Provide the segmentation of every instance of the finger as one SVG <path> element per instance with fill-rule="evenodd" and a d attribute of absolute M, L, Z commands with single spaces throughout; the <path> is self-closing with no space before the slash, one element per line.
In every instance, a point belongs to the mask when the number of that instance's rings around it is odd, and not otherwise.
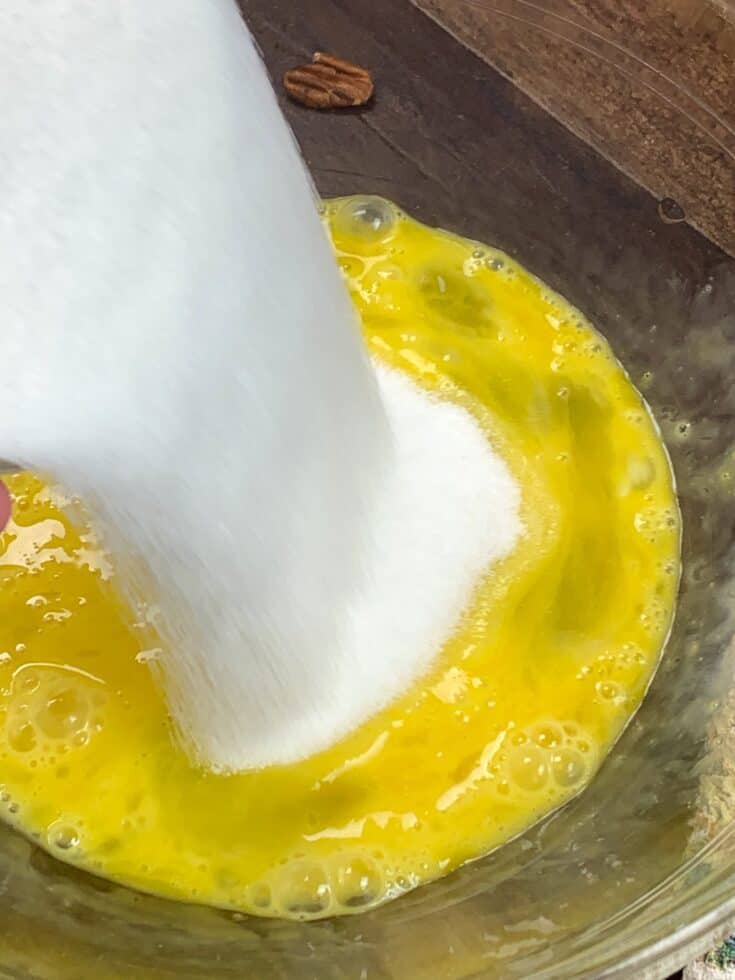
<path fill-rule="evenodd" d="M 7 524 L 11 514 L 12 505 L 12 501 L 10 493 L 5 484 L 0 481 L 0 531 L 4 530 L 4 529 Z"/>

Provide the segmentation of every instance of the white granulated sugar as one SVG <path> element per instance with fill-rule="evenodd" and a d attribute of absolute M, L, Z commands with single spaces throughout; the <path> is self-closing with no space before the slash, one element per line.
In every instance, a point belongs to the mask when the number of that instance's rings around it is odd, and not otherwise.
<path fill-rule="evenodd" d="M 401 376 L 381 370 L 379 386 L 362 347 L 355 317 L 315 210 L 309 180 L 254 47 L 231 0 L 126 0 L 121 4 L 58 0 L 10 1 L 0 6 L 0 293 L 3 299 L 3 383 L 0 387 L 0 455 L 44 472 L 84 499 L 132 602 L 147 599 L 161 637 L 142 636 L 140 666 L 160 674 L 180 736 L 201 764 L 231 770 L 296 759 L 326 746 L 400 692 L 436 656 L 485 568 L 511 548 L 519 529 L 517 487 L 469 415 L 453 405 L 435 403 Z"/>
<path fill-rule="evenodd" d="M 291 758 L 298 753 L 299 738 L 306 744 L 329 744 L 337 733 L 345 734 L 407 688 L 431 663 L 453 631 L 481 578 L 496 560 L 510 554 L 521 532 L 519 487 L 502 458 L 494 452 L 476 421 L 460 406 L 435 399 L 397 371 L 378 368 L 380 389 L 394 440 L 393 466 L 382 488 L 372 520 L 367 583 L 349 606 L 335 655 L 340 667 L 333 687 L 318 704 L 318 713 L 304 730 L 286 729 L 273 744 L 271 754 Z"/>

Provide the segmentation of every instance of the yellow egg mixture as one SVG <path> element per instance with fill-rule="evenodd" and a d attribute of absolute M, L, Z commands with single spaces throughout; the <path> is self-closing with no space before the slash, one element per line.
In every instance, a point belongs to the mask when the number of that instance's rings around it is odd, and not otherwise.
<path fill-rule="evenodd" d="M 9 479 L 16 506 L 0 548 L 0 806 L 6 819 L 62 859 L 149 892 L 262 914 L 305 918 L 364 909 L 400 894 L 496 847 L 575 794 L 587 783 L 644 695 L 669 629 L 679 579 L 679 518 L 669 461 L 647 409 L 602 337 L 569 305 L 501 252 L 416 223 L 379 199 L 352 198 L 327 203 L 323 211 L 372 354 L 473 413 L 522 486 L 524 534 L 514 553 L 480 582 L 466 616 L 427 674 L 396 702 L 333 748 L 297 764 L 231 776 L 197 770 L 172 740 L 164 699 L 151 676 L 143 638 L 116 597 L 113 573 L 88 530 L 70 522 L 58 492 L 27 473 Z"/>

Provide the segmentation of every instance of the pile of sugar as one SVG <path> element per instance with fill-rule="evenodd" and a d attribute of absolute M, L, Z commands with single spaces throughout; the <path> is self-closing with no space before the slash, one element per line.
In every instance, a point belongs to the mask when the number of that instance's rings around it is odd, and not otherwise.
<path fill-rule="evenodd" d="M 511 547 L 518 530 L 518 489 L 470 416 L 454 405 L 434 403 L 400 376 L 381 371 L 379 388 L 360 342 L 353 312 L 316 214 L 309 181 L 251 41 L 231 0 L 126 0 L 124 5 L 39 0 L 0 8 L 0 77 L 4 110 L 0 141 L 0 293 L 3 297 L 3 384 L 0 388 L 0 455 L 46 473 L 85 500 L 130 597 L 158 627 L 163 644 L 153 667 L 160 672 L 177 727 L 196 758 L 214 768 L 231 770 L 296 759 L 329 744 L 396 694 L 437 654 L 484 568 Z"/>
<path fill-rule="evenodd" d="M 377 367 L 380 390 L 394 441 L 393 462 L 376 497 L 376 507 L 368 522 L 370 534 L 365 556 L 368 573 L 365 583 L 344 611 L 337 646 L 328 654 L 336 669 L 333 681 L 314 706 L 314 714 L 277 733 L 266 755 L 284 761 L 299 755 L 299 743 L 321 748 L 349 731 L 402 692 L 430 665 L 457 625 L 479 581 L 494 563 L 511 552 L 521 532 L 519 487 L 502 458 L 494 452 L 479 425 L 467 411 L 451 402 L 434 398 L 396 370 Z"/>

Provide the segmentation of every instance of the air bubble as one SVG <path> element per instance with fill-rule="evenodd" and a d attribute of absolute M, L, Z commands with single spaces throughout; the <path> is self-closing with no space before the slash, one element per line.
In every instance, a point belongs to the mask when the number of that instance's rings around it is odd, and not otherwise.
<path fill-rule="evenodd" d="M 27 694 L 34 693 L 40 687 L 40 680 L 35 674 L 24 671 L 19 684 L 19 689 Z"/>
<path fill-rule="evenodd" d="M 334 223 L 337 233 L 345 235 L 352 239 L 357 239 L 368 244 L 377 244 L 388 240 L 395 230 L 396 214 L 391 204 L 378 196 L 368 196 L 348 201 L 339 208 Z"/>
<path fill-rule="evenodd" d="M 525 746 L 518 746 L 511 748 L 509 752 L 508 769 L 509 775 L 513 782 L 522 789 L 531 792 L 535 792 L 543 788 L 548 781 L 548 770 L 546 753 L 533 743 Z"/>
<path fill-rule="evenodd" d="M 84 731 L 88 718 L 88 707 L 85 699 L 76 691 L 72 689 L 66 689 L 61 691 L 53 697 L 49 698 L 44 707 L 38 712 L 36 719 L 38 726 L 50 739 L 67 739 L 78 735 Z"/>
<path fill-rule="evenodd" d="M 26 722 L 19 725 L 12 727 L 8 735 L 8 742 L 12 749 L 20 753 L 27 753 L 32 751 L 36 747 L 37 741 L 36 733 L 32 724 Z"/>
<path fill-rule="evenodd" d="M 355 857 L 339 868 L 336 875 L 335 890 L 335 897 L 338 903 L 344 907 L 351 908 L 360 907 L 373 903 L 380 895 L 383 888 L 382 878 L 378 870 L 372 862 L 363 857 Z"/>
<path fill-rule="evenodd" d="M 306 917 L 322 914 L 328 909 L 331 902 L 331 888 L 324 870 L 319 864 L 299 863 L 285 868 L 282 874 L 278 890 L 281 907 L 291 914 Z"/>
<path fill-rule="evenodd" d="M 587 766 L 581 753 L 575 749 L 566 747 L 561 749 L 552 756 L 552 771 L 554 779 L 559 786 L 565 788 L 570 788 L 579 784 L 584 780 L 587 772 Z"/>
<path fill-rule="evenodd" d="M 76 848 L 79 844 L 80 839 L 78 831 L 74 826 L 67 824 L 60 824 L 49 827 L 48 836 L 50 845 L 56 848 L 67 851 Z"/>
<path fill-rule="evenodd" d="M 608 681 L 601 681 L 596 684 L 596 688 L 597 692 L 602 699 L 608 701 L 612 701 L 619 700 L 621 696 L 621 689 L 616 683 Z"/>
<path fill-rule="evenodd" d="M 487 267 L 493 271 L 501 271 L 505 267 L 505 263 L 503 259 L 496 256 L 488 256 L 485 261 Z"/>
<path fill-rule="evenodd" d="M 248 900 L 251 906 L 256 909 L 263 910 L 270 907 L 272 901 L 271 888 L 265 883 L 257 883 L 248 889 Z"/>
<path fill-rule="evenodd" d="M 344 256 L 339 259 L 339 265 L 344 274 L 349 278 L 358 278 L 365 272 L 365 264 L 359 259 L 353 256 Z"/>
<path fill-rule="evenodd" d="M 564 738 L 563 732 L 560 726 L 553 723 L 541 723 L 533 729 L 532 734 L 533 741 L 540 747 L 544 749 L 551 749 L 556 747 L 561 744 Z"/>
<path fill-rule="evenodd" d="M 462 271 L 466 277 L 470 278 L 476 275 L 483 267 L 483 262 L 475 258 L 472 257 L 465 260 L 462 266 Z"/>

